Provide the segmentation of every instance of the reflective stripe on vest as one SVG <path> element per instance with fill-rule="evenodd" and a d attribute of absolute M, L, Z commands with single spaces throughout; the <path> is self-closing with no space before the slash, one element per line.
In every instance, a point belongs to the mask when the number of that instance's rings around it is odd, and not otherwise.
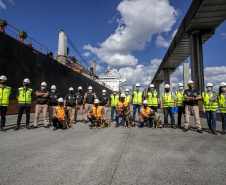
<path fill-rule="evenodd" d="M 143 106 L 140 110 L 143 110 L 144 112 L 147 116 L 150 115 L 151 111 L 150 107 L 147 107 L 146 110 Z M 139 118 L 138 119 L 142 118 L 146 118 L 140 111 Z"/>
<path fill-rule="evenodd" d="M 137 94 L 137 91 L 134 91 L 133 94 L 133 104 L 138 105 L 142 105 L 142 93 L 140 90 Z"/>
<path fill-rule="evenodd" d="M 19 87 L 21 88 L 18 88 L 19 93 L 18 102 L 20 104 L 31 104 L 32 97 L 31 96 L 33 90 L 30 88 L 29 88 L 25 91 L 23 87 Z"/>
<path fill-rule="evenodd" d="M 126 102 L 130 102 L 130 95 L 126 95 L 125 100 Z"/>
<path fill-rule="evenodd" d="M 122 112 L 121 109 L 123 106 L 128 107 L 128 105 L 129 105 L 127 101 L 122 102 L 124 103 L 120 102 L 119 101 L 117 105 L 119 110 L 118 112 L 122 115 L 124 114 Z"/>
<path fill-rule="evenodd" d="M 1 87 L 0 90 L 0 106 L 8 106 L 9 102 L 9 99 L 11 88 L 7 86 L 5 86 L 3 91 Z"/>
<path fill-rule="evenodd" d="M 111 107 L 116 107 L 116 106 L 119 101 L 119 96 L 117 93 L 115 96 L 112 94 L 110 95 L 111 101 Z"/>
<path fill-rule="evenodd" d="M 203 92 L 202 95 L 204 103 L 205 110 L 208 111 L 217 111 L 218 107 L 218 105 L 217 101 L 211 101 L 209 100 L 213 97 L 213 93 L 212 92 L 210 98 L 208 94 L 206 93 L 208 92 Z"/>
<path fill-rule="evenodd" d="M 177 106 L 181 106 L 183 101 L 185 100 L 184 95 L 184 91 L 181 93 L 180 91 L 176 91 L 177 101 Z"/>
<path fill-rule="evenodd" d="M 103 118 L 102 111 L 102 106 L 98 106 L 97 109 L 94 105 L 92 108 L 92 115 L 94 116 L 102 119 Z"/>
<path fill-rule="evenodd" d="M 152 92 L 148 92 L 148 106 L 153 106 L 157 107 L 158 105 L 158 100 L 157 95 L 159 94 L 155 91 L 154 90 L 154 94 L 152 97 Z"/>
<path fill-rule="evenodd" d="M 174 99 L 173 92 L 170 92 L 168 97 L 166 94 L 167 93 L 163 93 L 162 98 L 163 98 L 162 102 L 163 100 L 163 107 L 174 107 Z"/>
<path fill-rule="evenodd" d="M 58 105 L 58 106 L 55 107 L 55 108 L 57 112 L 58 113 L 56 113 L 58 117 L 60 117 L 61 120 L 65 120 L 65 112 L 64 107 L 62 107 Z"/>
<path fill-rule="evenodd" d="M 222 93 L 219 97 L 219 102 L 220 112 L 222 113 L 226 113 L 226 99 L 225 99 L 223 94 Z"/>

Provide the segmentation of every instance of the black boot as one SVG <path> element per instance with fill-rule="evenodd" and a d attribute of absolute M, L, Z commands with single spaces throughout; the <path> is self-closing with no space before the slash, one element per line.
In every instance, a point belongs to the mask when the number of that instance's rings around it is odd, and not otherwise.
<path fill-rule="evenodd" d="M 7 132 L 6 131 L 5 127 L 1 127 L 1 131 L 3 132 Z"/>
<path fill-rule="evenodd" d="M 30 129 L 32 128 L 28 125 L 26 125 L 26 129 Z"/>
<path fill-rule="evenodd" d="M 221 135 L 225 135 L 226 134 L 225 130 L 222 130 L 222 131 Z"/>
<path fill-rule="evenodd" d="M 20 130 L 20 126 L 18 124 L 14 129 L 14 131 Z"/>

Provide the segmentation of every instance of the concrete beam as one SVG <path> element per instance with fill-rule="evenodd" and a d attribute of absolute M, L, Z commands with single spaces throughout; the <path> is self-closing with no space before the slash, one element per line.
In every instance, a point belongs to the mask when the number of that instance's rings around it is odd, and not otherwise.
<path fill-rule="evenodd" d="M 190 40 L 190 49 L 191 55 L 190 53 L 191 63 L 191 78 L 194 82 L 195 84 L 195 88 L 202 92 L 204 92 L 204 77 L 203 60 L 202 42 L 202 36 L 199 30 L 196 31 L 191 33 L 189 38 Z"/>
<path fill-rule="evenodd" d="M 166 84 L 170 84 L 170 81 L 171 69 L 169 68 L 165 69 L 164 70 L 164 83 Z"/>
<path fill-rule="evenodd" d="M 184 63 L 183 66 L 183 79 L 184 89 L 188 89 L 188 87 L 187 83 L 189 79 L 189 63 Z"/>

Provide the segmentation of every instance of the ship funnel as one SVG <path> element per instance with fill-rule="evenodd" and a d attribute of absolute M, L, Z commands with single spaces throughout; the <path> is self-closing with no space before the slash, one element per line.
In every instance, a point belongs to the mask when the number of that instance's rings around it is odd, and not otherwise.
<path fill-rule="evenodd" d="M 64 56 L 68 55 L 67 42 L 67 38 L 66 33 L 62 30 L 64 29 L 62 29 L 59 34 L 58 50 L 58 56 Z"/>

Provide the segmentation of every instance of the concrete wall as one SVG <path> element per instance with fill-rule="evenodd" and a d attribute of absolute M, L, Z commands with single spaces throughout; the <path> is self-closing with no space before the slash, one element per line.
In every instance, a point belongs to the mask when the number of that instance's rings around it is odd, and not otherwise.
<path fill-rule="evenodd" d="M 15 100 L 16 96 L 17 88 L 22 86 L 22 82 L 24 78 L 29 78 L 31 81 L 31 87 L 35 90 L 40 89 L 40 85 L 43 81 L 47 82 L 48 90 L 53 84 L 57 86 L 57 88 L 60 93 L 63 98 L 68 91 L 69 87 L 77 89 L 79 85 L 83 87 L 83 92 L 87 91 L 88 86 L 93 86 L 93 90 L 99 97 L 103 89 L 107 89 L 107 95 L 110 95 L 111 90 L 84 76 L 59 63 L 55 60 L 45 55 L 33 50 L 33 48 L 27 46 L 12 38 L 11 37 L 0 32 L 0 75 L 6 75 L 8 79 L 7 84 L 8 86 L 12 87 L 12 93 L 11 100 Z M 14 102 L 9 109 L 15 108 L 17 102 Z M 35 96 L 33 99 L 35 100 Z"/>

